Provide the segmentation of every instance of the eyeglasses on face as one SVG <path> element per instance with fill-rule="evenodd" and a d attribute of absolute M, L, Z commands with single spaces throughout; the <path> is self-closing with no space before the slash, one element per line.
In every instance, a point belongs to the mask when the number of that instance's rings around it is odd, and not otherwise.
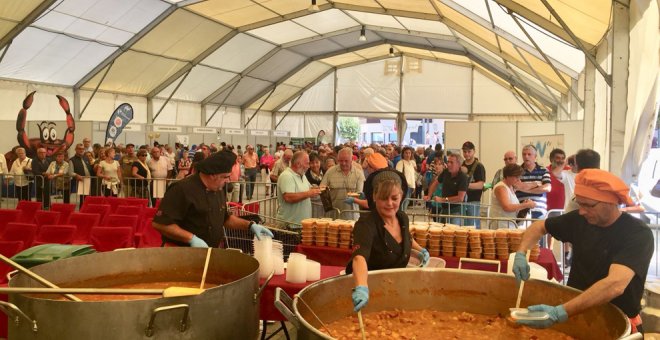
<path fill-rule="evenodd" d="M 583 202 L 578 201 L 575 196 L 573 199 L 573 201 L 581 208 L 588 208 L 590 209 L 595 207 L 602 202 L 598 201 L 596 203 L 590 204 Z"/>
<path fill-rule="evenodd" d="M 515 158 L 513 157 L 506 157 L 502 160 L 506 161 L 515 160 Z"/>

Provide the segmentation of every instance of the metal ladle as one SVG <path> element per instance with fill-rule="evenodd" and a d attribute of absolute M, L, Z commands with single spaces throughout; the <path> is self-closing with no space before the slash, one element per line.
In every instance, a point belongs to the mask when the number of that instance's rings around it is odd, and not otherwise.
<path fill-rule="evenodd" d="M 26 268 L 1 254 L 0 255 L 0 260 L 15 268 L 20 271 L 27 275 L 31 278 L 48 287 L 57 289 L 61 288 L 49 281 Z M 72 301 L 76 301 L 78 302 L 82 301 L 82 300 L 73 295 L 69 294 L 62 294 L 67 298 Z"/>

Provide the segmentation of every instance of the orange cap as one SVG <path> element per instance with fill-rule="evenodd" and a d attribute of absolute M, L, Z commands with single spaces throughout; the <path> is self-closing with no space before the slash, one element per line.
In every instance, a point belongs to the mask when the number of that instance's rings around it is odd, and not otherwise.
<path fill-rule="evenodd" d="M 379 153 L 374 153 L 370 155 L 369 155 L 367 159 L 367 164 L 368 162 L 369 166 L 376 170 L 382 169 L 388 167 L 388 163 L 384 156 L 383 156 Z"/>
<path fill-rule="evenodd" d="M 629 206 L 635 205 L 629 195 L 629 188 L 620 178 L 606 171 L 598 169 L 584 169 L 579 172 L 575 179 L 575 188 L 574 192 L 576 196 L 580 196 L 602 202 L 618 204 L 625 204 Z"/>

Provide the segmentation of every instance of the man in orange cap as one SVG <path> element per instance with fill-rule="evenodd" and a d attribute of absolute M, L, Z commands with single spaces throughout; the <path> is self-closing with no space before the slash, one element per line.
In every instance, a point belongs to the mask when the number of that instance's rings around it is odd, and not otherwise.
<path fill-rule="evenodd" d="M 527 280 L 529 276 L 529 266 L 525 258 L 525 251 L 529 249 L 547 233 L 561 241 L 572 243 L 574 252 L 572 267 L 567 284 L 585 292 L 559 306 L 537 305 L 527 307 L 531 311 L 543 311 L 549 313 L 550 319 L 539 321 L 518 321 L 519 323 L 541 328 L 548 327 L 557 322 L 561 322 L 594 306 L 611 302 L 622 310 L 630 319 L 634 331 L 642 332 L 640 313 L 641 308 L 640 304 L 649 265 L 654 249 L 652 232 L 645 223 L 625 212 L 619 210 L 620 204 L 631 205 L 632 201 L 628 195 L 628 188 L 622 180 L 607 171 L 596 169 L 586 169 L 579 172 L 575 180 L 575 201 L 580 209 L 557 217 L 535 222 L 525 232 L 519 249 L 515 256 L 513 270 L 517 279 Z"/>
<path fill-rule="evenodd" d="M 386 158 L 381 154 L 377 152 L 372 153 L 365 157 L 366 168 L 365 169 L 365 177 L 368 177 L 372 173 L 378 170 L 383 169 L 389 167 Z M 368 202 L 364 195 L 364 193 L 360 193 L 360 197 L 348 197 L 343 201 L 348 204 L 357 204 L 360 208 L 365 209 L 369 209 Z"/>

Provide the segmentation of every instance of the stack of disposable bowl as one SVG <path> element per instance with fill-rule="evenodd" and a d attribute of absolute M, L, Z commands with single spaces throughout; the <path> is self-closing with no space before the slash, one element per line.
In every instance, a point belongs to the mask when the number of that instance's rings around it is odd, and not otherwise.
<path fill-rule="evenodd" d="M 306 282 L 307 272 L 307 265 L 306 256 L 302 254 L 298 253 L 290 253 L 287 263 L 286 276 L 285 281 L 292 283 L 302 283 Z"/>
<path fill-rule="evenodd" d="M 539 244 L 535 244 L 532 248 L 530 252 L 530 261 L 537 262 L 539 258 L 540 254 L 540 248 Z"/>
<path fill-rule="evenodd" d="M 273 247 L 273 242 L 272 238 L 268 237 L 261 237 L 261 240 L 257 239 L 255 235 L 253 240 L 254 252 L 254 257 L 258 260 L 259 264 L 259 274 L 261 278 L 267 277 L 274 270 Z"/>
<path fill-rule="evenodd" d="M 520 229 L 513 229 L 508 231 L 509 250 L 511 254 L 517 251 L 520 245 L 522 238 L 522 237 L 524 230 Z"/>
<path fill-rule="evenodd" d="M 302 225 L 301 242 L 304 245 L 313 245 L 314 243 L 314 231 L 316 223 L 316 219 L 309 218 L 307 219 L 303 219 L 301 222 Z"/>
<path fill-rule="evenodd" d="M 428 240 L 429 237 L 428 228 L 423 227 L 419 226 L 416 226 L 415 231 L 415 237 L 414 237 L 416 241 L 421 247 L 426 248 L 427 248 Z"/>
<path fill-rule="evenodd" d="M 352 239 L 353 221 L 341 221 L 339 228 L 339 232 L 338 247 L 346 249 L 350 249 L 352 245 Z"/>
<path fill-rule="evenodd" d="M 274 240 L 273 243 L 272 256 L 273 254 L 273 269 L 275 275 L 281 275 L 285 273 L 284 267 L 283 244 L 281 241 Z"/>
<path fill-rule="evenodd" d="M 509 256 L 509 243 L 508 236 L 509 232 L 508 229 L 499 229 L 495 231 L 495 237 L 496 249 L 497 259 L 502 260 L 507 260 Z"/>
<path fill-rule="evenodd" d="M 496 251 L 495 234 L 495 230 L 481 230 L 480 234 L 482 243 L 483 251 L 483 258 L 486 259 L 492 260 L 496 259 Z"/>
<path fill-rule="evenodd" d="M 479 230 L 474 229 L 470 229 L 468 233 L 469 247 L 469 257 L 471 258 L 480 259 L 482 254 L 481 233 Z"/>
<path fill-rule="evenodd" d="M 452 228 L 447 228 L 447 227 L 442 229 L 441 242 L 442 242 L 441 246 L 442 246 L 441 250 L 442 256 L 453 257 L 454 255 L 454 236 L 455 230 Z"/>
<path fill-rule="evenodd" d="M 331 221 L 328 223 L 327 234 L 327 245 L 330 247 L 338 247 L 339 237 L 340 221 L 338 220 L 333 220 L 335 221 Z"/>
<path fill-rule="evenodd" d="M 457 228 L 454 235 L 455 253 L 455 257 L 467 257 L 468 253 L 468 228 Z"/>
<path fill-rule="evenodd" d="M 306 281 L 316 281 L 320 279 L 321 273 L 321 264 L 318 262 L 311 260 L 306 260 Z"/>
<path fill-rule="evenodd" d="M 434 226 L 429 228 L 429 243 L 428 249 L 430 256 L 436 257 L 440 256 L 441 245 L 442 235 L 442 228 Z"/>
<path fill-rule="evenodd" d="M 327 232 L 329 224 L 329 220 L 322 219 L 318 219 L 317 221 L 316 219 L 315 240 L 315 244 L 318 246 L 326 246 L 327 244 Z"/>

